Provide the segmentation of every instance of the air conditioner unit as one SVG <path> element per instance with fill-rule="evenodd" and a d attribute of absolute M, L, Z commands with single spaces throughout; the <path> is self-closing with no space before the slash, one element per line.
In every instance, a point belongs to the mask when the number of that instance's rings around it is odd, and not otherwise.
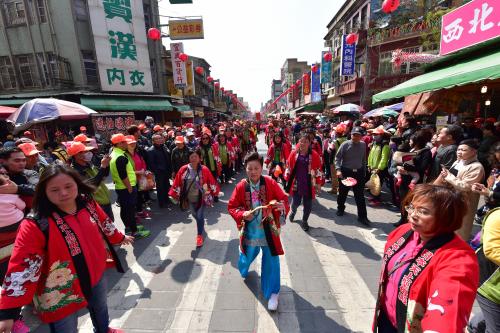
<path fill-rule="evenodd" d="M 326 40 L 324 43 L 324 47 L 332 47 L 332 40 Z"/>

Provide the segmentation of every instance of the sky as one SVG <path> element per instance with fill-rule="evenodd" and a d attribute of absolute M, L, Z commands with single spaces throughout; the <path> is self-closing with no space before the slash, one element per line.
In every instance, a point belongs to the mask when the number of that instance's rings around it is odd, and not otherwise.
<path fill-rule="evenodd" d="M 321 60 L 321 51 L 325 50 L 323 37 L 327 34 L 327 25 L 345 0 L 193 0 L 193 4 L 173 5 L 167 0 L 159 0 L 160 15 L 181 17 L 188 16 L 203 16 L 205 39 L 197 40 L 184 40 L 184 53 L 203 58 L 211 65 L 211 76 L 221 80 L 221 85 L 227 90 L 232 90 L 249 103 L 252 111 L 260 111 L 260 106 L 271 98 L 271 83 L 273 79 L 280 79 L 280 69 L 287 58 L 295 58 L 310 63 Z M 170 39 L 163 38 L 164 45 L 169 49 Z M 166 24 L 169 18 L 162 18 L 161 24 Z"/>

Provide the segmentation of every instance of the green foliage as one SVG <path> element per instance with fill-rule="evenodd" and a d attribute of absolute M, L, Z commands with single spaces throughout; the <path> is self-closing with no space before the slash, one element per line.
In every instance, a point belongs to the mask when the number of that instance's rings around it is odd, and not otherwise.
<path fill-rule="evenodd" d="M 433 45 L 439 45 L 440 41 L 441 29 L 441 17 L 455 8 L 448 8 L 446 9 L 441 9 L 433 11 L 429 11 L 425 16 L 424 20 L 428 28 L 426 32 L 422 34 L 421 38 L 421 42 L 424 50 L 429 49 L 433 49 Z"/>

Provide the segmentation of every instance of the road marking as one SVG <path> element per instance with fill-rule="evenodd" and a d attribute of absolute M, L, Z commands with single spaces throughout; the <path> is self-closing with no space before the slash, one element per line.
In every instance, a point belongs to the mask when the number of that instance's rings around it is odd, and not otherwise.
<path fill-rule="evenodd" d="M 137 302 L 155 274 L 155 273 L 146 270 L 142 267 L 153 267 L 159 264 L 166 259 L 170 251 L 174 246 L 183 232 L 177 231 L 167 230 L 166 233 L 160 232 L 137 260 L 121 278 L 118 282 L 112 289 L 108 291 L 108 298 L 107 302 L 109 311 L 118 312 L 117 317 L 112 320 L 110 324 L 111 327 L 122 327 L 131 313 Z M 79 329 L 79 332 L 93 332 L 91 319 L 87 313 L 87 318 Z M 164 246 L 162 245 L 168 239 L 168 245 Z"/>
<path fill-rule="evenodd" d="M 369 229 L 363 228 L 357 228 L 357 230 L 363 237 L 366 241 L 365 243 L 373 248 L 376 252 L 378 254 L 381 256 L 383 254 L 386 241 L 378 239 L 374 232 L 381 231 L 373 228 Z M 384 232 L 383 235 L 379 235 L 385 237 L 383 238 L 387 238 L 387 236 Z"/>
<path fill-rule="evenodd" d="M 207 230 L 208 237 L 198 256 L 195 260 L 195 267 L 199 266 L 201 270 L 201 274 L 196 273 L 197 277 L 190 278 L 188 283 L 184 287 L 180 302 L 177 306 L 173 321 L 169 329 L 175 331 L 183 331 L 188 332 L 201 331 L 208 332 L 212 313 L 214 307 L 221 275 L 229 241 L 231 236 L 231 230 Z"/>
<path fill-rule="evenodd" d="M 325 233 L 321 237 L 321 242 L 313 238 L 311 240 L 312 244 L 327 277 L 330 288 L 342 312 L 345 322 L 351 331 L 356 332 L 369 332 L 371 329 L 371 318 L 375 304 L 375 299 L 361 276 L 350 260 L 348 256 L 332 232 L 325 229 Z"/>

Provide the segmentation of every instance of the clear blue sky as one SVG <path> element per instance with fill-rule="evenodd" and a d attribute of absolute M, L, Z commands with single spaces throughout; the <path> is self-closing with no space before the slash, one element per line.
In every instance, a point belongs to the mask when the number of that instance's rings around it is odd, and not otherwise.
<path fill-rule="evenodd" d="M 261 103 L 270 99 L 272 79 L 280 79 L 280 69 L 286 58 L 294 58 L 311 63 L 321 59 L 321 51 L 325 49 L 323 38 L 327 32 L 326 26 L 333 17 L 344 1 L 339 0 L 194 0 L 192 5 L 171 5 L 168 0 L 160 0 L 159 5 L 161 15 L 176 16 L 204 16 L 205 40 L 183 40 L 185 53 L 206 59 L 211 66 L 212 76 L 220 80 L 223 87 L 234 91 L 248 102 L 253 111 L 259 110 Z M 163 42 L 168 49 L 171 40 L 164 38 Z M 167 19 L 162 19 L 162 23 L 166 23 Z"/>

